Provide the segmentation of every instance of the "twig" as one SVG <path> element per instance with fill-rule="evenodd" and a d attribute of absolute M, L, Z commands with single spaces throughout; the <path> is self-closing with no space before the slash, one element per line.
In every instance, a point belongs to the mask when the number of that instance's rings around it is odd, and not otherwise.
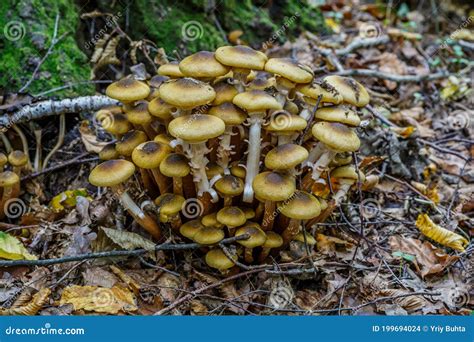
<path fill-rule="evenodd" d="M 469 162 L 469 158 L 464 156 L 461 154 L 455 151 L 441 147 L 440 147 L 433 143 L 423 139 L 416 139 L 418 140 L 422 143 L 429 146 L 434 149 L 440 152 L 441 152 L 453 155 L 467 162 L 468 160 Z"/>
<path fill-rule="evenodd" d="M 345 47 L 340 49 L 336 49 L 334 52 L 336 56 L 340 56 L 345 55 L 353 51 L 362 47 L 368 47 L 376 45 L 385 44 L 389 42 L 390 40 L 389 36 L 386 35 L 374 38 L 363 38 L 365 39 L 358 38 L 354 39 L 350 44 Z"/>
<path fill-rule="evenodd" d="M 432 74 L 431 73 L 420 75 L 401 75 L 388 73 L 375 70 L 365 69 L 351 69 L 347 70 L 339 71 L 333 73 L 342 76 L 357 76 L 372 77 L 384 79 L 392 81 L 399 83 L 410 82 L 414 82 L 429 81 L 439 79 L 447 78 L 454 75 L 448 72 L 440 72 Z"/>
<path fill-rule="evenodd" d="M 44 174 L 59 170 L 68 166 L 76 164 L 82 164 L 99 160 L 99 158 L 98 157 L 94 157 L 86 159 L 79 159 L 81 158 L 88 154 L 89 153 L 85 153 L 69 161 L 64 163 L 60 163 L 51 167 L 38 172 L 32 173 L 23 177 L 22 177 L 21 181 L 24 181 L 30 179 L 35 178 Z"/>
<path fill-rule="evenodd" d="M 109 84 L 113 82 L 114 81 L 108 80 L 92 80 L 88 81 L 83 81 L 74 83 L 70 83 L 62 86 L 50 89 L 37 94 L 35 94 L 31 95 L 35 98 L 41 97 L 54 92 L 66 89 L 75 87 L 76 86 L 90 84 Z"/>
<path fill-rule="evenodd" d="M 81 261 L 89 259 L 107 258 L 123 256 L 138 256 L 151 252 L 147 249 L 138 249 L 134 250 L 119 250 L 103 252 L 97 252 L 59 258 L 36 260 L 16 260 L 0 261 L 0 267 L 29 266 L 45 266 L 70 262 L 77 261 Z M 164 250 L 184 250 L 200 248 L 203 246 L 197 243 L 179 244 L 174 244 L 164 243 L 155 246 L 153 251 Z M 246 234 L 244 234 L 239 236 L 225 239 L 220 242 L 226 244 L 241 240 L 247 239 L 250 237 Z"/>

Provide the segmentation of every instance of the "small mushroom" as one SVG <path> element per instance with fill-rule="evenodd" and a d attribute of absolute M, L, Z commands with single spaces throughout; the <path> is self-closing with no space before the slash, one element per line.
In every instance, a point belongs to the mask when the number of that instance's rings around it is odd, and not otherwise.
<path fill-rule="evenodd" d="M 151 101 L 154 99 L 159 97 L 159 88 L 163 82 L 164 82 L 170 79 L 168 76 L 159 75 L 155 75 L 147 82 L 150 87 L 150 93 L 148 97 L 147 96 L 147 101 Z"/>
<path fill-rule="evenodd" d="M 320 98 L 320 104 L 325 103 L 340 104 L 343 100 L 343 98 L 335 88 L 331 87 L 326 84 L 321 84 L 314 82 L 310 84 L 301 85 L 297 86 L 296 91 L 303 95 L 303 100 L 302 104 L 303 108 L 299 115 L 307 121 L 310 119 L 313 110 L 318 101 L 318 98 Z"/>
<path fill-rule="evenodd" d="M 343 98 L 343 102 L 353 105 L 357 107 L 363 107 L 370 102 L 370 97 L 366 89 L 358 82 L 353 79 L 346 77 L 335 75 L 331 75 L 323 78 L 322 86 L 332 91 L 336 90 Z"/>
<path fill-rule="evenodd" d="M 271 251 L 271 249 L 278 248 L 282 246 L 283 244 L 283 238 L 278 234 L 272 231 L 267 231 L 266 234 L 267 238 L 265 242 L 262 246 L 262 250 L 259 257 L 259 261 L 262 262 L 267 258 Z"/>
<path fill-rule="evenodd" d="M 159 168 L 161 163 L 168 153 L 168 150 L 164 144 L 153 141 L 147 141 L 136 146 L 133 151 L 131 157 L 135 165 L 142 169 L 150 170 L 159 189 L 161 194 L 167 193 L 169 186 L 166 177 L 161 173 Z"/>
<path fill-rule="evenodd" d="M 129 212 L 136 221 L 139 224 L 157 240 L 161 239 L 161 232 L 159 227 L 152 217 L 143 212 L 126 191 L 123 185 L 135 172 L 135 167 L 133 163 L 125 160 L 109 160 L 97 165 L 91 172 L 89 176 L 89 182 L 94 185 L 100 187 L 110 187 L 113 193 L 117 195 L 125 209 Z"/>
<path fill-rule="evenodd" d="M 214 227 L 208 227 L 204 226 L 206 227 L 201 228 L 194 236 L 193 240 L 197 243 L 201 244 L 202 245 L 214 245 L 218 243 L 223 239 L 224 239 L 225 235 L 224 231 L 222 229 Z"/>
<path fill-rule="evenodd" d="M 200 229 L 204 227 L 204 226 L 200 221 L 200 219 L 195 219 L 190 221 L 189 221 L 181 225 L 179 229 L 181 235 L 191 240 L 193 240 L 195 235 Z"/>
<path fill-rule="evenodd" d="M 244 225 L 246 221 L 246 217 L 244 212 L 239 208 L 235 206 L 227 206 L 218 211 L 216 217 L 218 222 L 228 227 L 229 236 L 233 236 L 235 232 L 236 227 Z"/>
<path fill-rule="evenodd" d="M 307 127 L 307 122 L 301 117 L 297 115 L 293 115 L 287 112 L 282 110 L 283 111 L 273 112 L 269 124 L 265 128 L 266 131 L 271 133 L 278 137 L 278 145 L 292 143 L 297 136 Z"/>
<path fill-rule="evenodd" d="M 115 147 L 116 147 L 115 143 L 109 143 L 104 146 L 99 153 L 99 158 L 104 161 L 114 159 L 118 159 L 120 156 Z"/>
<path fill-rule="evenodd" d="M 127 158 L 130 158 L 132 154 L 134 149 L 139 145 L 147 141 L 147 135 L 143 131 L 137 130 L 131 130 L 124 135 L 116 144 L 115 148 L 119 154 Z"/>
<path fill-rule="evenodd" d="M 8 208 L 6 208 L 7 202 L 11 199 L 19 197 L 19 188 L 20 180 L 19 176 L 15 173 L 11 171 L 5 171 L 0 173 L 0 187 L 2 190 L 2 196 L 0 202 L 0 219 L 3 219 L 8 211 Z"/>
<path fill-rule="evenodd" d="M 149 103 L 143 99 L 132 104 L 124 105 L 124 111 L 128 121 L 130 122 L 138 128 L 142 128 L 147 135 L 149 139 L 153 139 L 156 134 L 154 130 L 151 125 L 153 118 L 150 113 L 148 109 Z"/>
<path fill-rule="evenodd" d="M 179 64 L 179 68 L 183 75 L 187 77 L 191 77 L 205 81 L 209 81 L 217 77 L 222 76 L 228 73 L 230 69 L 228 66 L 225 66 L 215 59 L 215 52 L 204 51 L 200 51 L 189 56 L 183 59 Z"/>
<path fill-rule="evenodd" d="M 176 231 L 178 231 L 181 225 L 181 219 L 179 214 L 182 208 L 185 201 L 184 197 L 174 194 L 168 193 L 164 193 L 155 199 L 154 203 L 158 206 L 159 212 L 160 221 L 164 223 L 170 223 L 171 227 Z"/>
<path fill-rule="evenodd" d="M 216 96 L 212 103 L 213 106 L 218 106 L 224 103 L 228 102 L 232 102 L 233 98 L 239 93 L 237 89 L 232 85 L 227 82 L 227 80 L 216 83 L 213 86 L 216 93 Z"/>
<path fill-rule="evenodd" d="M 132 124 L 129 122 L 124 114 L 107 114 L 103 113 L 98 115 L 97 113 L 96 118 L 100 123 L 103 129 L 114 136 L 115 138 L 119 139 L 133 128 Z"/>
<path fill-rule="evenodd" d="M 179 63 L 176 61 L 171 61 L 173 62 L 163 64 L 158 68 L 157 73 L 162 76 L 166 76 L 170 78 L 175 79 L 184 77 L 184 75 L 181 71 L 179 67 Z"/>
<path fill-rule="evenodd" d="M 243 191 L 244 185 L 243 181 L 239 178 L 235 176 L 231 175 L 225 175 L 215 183 L 215 187 L 218 192 L 224 199 L 224 206 L 232 206 L 232 198 L 240 195 Z"/>
<path fill-rule="evenodd" d="M 22 151 L 18 150 L 13 150 L 15 151 L 10 152 L 8 156 L 8 161 L 9 163 L 12 167 L 12 171 L 17 174 L 20 179 L 21 179 L 22 170 L 26 167 L 28 162 L 28 158 L 26 154 Z M 15 193 L 19 194 L 20 192 L 20 182 L 19 182 L 13 186 L 15 187 L 14 191 Z"/>
<path fill-rule="evenodd" d="M 308 155 L 308 151 L 303 147 L 299 145 L 293 144 L 284 144 L 276 147 L 269 151 L 265 157 L 264 163 L 267 168 L 276 171 L 285 172 L 291 175 L 295 175 L 296 171 L 295 168 L 300 164 L 307 159 Z"/>
<path fill-rule="evenodd" d="M 257 223 L 253 222 L 249 222 L 244 226 L 236 230 L 235 237 L 247 234 L 249 235 L 249 238 L 245 240 L 237 240 L 238 243 L 245 247 L 244 260 L 248 263 L 253 263 L 253 248 L 262 246 L 266 242 L 267 236 Z"/>
<path fill-rule="evenodd" d="M 147 84 L 142 82 L 134 79 L 131 75 L 109 85 L 106 90 L 106 95 L 123 103 L 129 103 L 144 99 L 148 97 L 150 93 L 150 88 Z"/>
<path fill-rule="evenodd" d="M 183 185 L 182 178 L 186 177 L 190 173 L 190 169 L 187 158 L 183 154 L 175 153 L 171 153 L 166 156 L 160 164 L 159 169 L 162 174 L 168 177 L 172 177 L 173 181 L 173 193 L 180 195 L 183 195 Z"/>
<path fill-rule="evenodd" d="M 204 226 L 209 227 L 219 228 L 220 229 L 224 227 L 224 225 L 220 223 L 217 219 L 217 212 L 213 212 L 204 216 L 201 218 L 201 222 Z"/>
<path fill-rule="evenodd" d="M 0 172 L 3 172 L 5 166 L 8 162 L 8 160 L 7 156 L 3 153 L 0 152 Z"/>
<path fill-rule="evenodd" d="M 353 111 L 349 108 L 344 106 L 332 106 L 330 107 L 326 107 L 320 108 L 316 111 L 315 115 L 315 119 L 320 121 L 337 122 L 344 124 L 348 126 L 357 127 L 359 126 L 361 121 L 358 115 Z"/>
<path fill-rule="evenodd" d="M 338 206 L 347 193 L 351 186 L 360 180 L 361 184 L 365 181 L 365 177 L 363 173 L 359 171 L 359 175 L 356 171 L 355 167 L 351 165 L 345 165 L 347 166 L 342 166 L 335 169 L 331 171 L 331 177 L 336 178 L 340 186 L 337 192 L 334 196 L 333 199 Z"/>
<path fill-rule="evenodd" d="M 207 265 L 218 270 L 222 273 L 224 273 L 235 265 L 234 261 L 237 260 L 237 256 L 232 256 L 236 258 L 233 260 L 229 259 L 229 258 L 221 249 L 217 248 L 209 250 L 206 254 L 205 259 Z"/>

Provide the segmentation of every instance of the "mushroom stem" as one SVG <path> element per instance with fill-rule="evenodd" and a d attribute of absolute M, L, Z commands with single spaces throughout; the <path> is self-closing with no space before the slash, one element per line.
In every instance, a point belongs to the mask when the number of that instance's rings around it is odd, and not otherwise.
<path fill-rule="evenodd" d="M 35 140 L 36 144 L 35 152 L 35 156 L 33 168 L 35 172 L 39 172 L 41 170 L 42 164 L 42 129 L 34 129 Z"/>
<path fill-rule="evenodd" d="M 161 195 L 167 192 L 168 190 L 168 183 L 166 177 L 162 174 L 158 168 L 153 168 L 155 169 L 151 169 L 151 171 L 155 180 L 155 181 L 157 184 Z"/>
<path fill-rule="evenodd" d="M 278 145 L 284 145 L 282 144 L 292 143 L 293 134 L 279 134 L 278 137 Z"/>
<path fill-rule="evenodd" d="M 311 150 L 306 161 L 303 163 L 303 167 L 309 166 L 314 164 L 315 161 L 319 159 L 326 149 L 325 150 L 324 144 L 323 144 L 320 142 L 318 142 Z"/>
<path fill-rule="evenodd" d="M 20 195 L 17 191 L 18 187 L 16 187 L 16 183 L 14 186 L 3 187 L 2 198 L 1 196 L 0 205 L 0 219 L 4 219 L 5 216 L 8 211 L 8 208 L 5 208 L 6 203 L 11 199 L 17 198 Z"/>
<path fill-rule="evenodd" d="M 10 142 L 6 135 L 2 132 L 0 132 L 0 138 L 2 141 L 6 152 L 9 153 L 12 151 L 12 147 Z"/>
<path fill-rule="evenodd" d="M 49 161 L 52 157 L 59 149 L 62 145 L 64 141 L 65 136 L 66 124 L 65 114 L 61 114 L 59 118 L 59 132 L 57 141 L 55 145 L 45 158 L 42 164 L 42 169 L 46 168 Z"/>
<path fill-rule="evenodd" d="M 193 144 L 184 143 L 183 146 L 185 148 L 185 152 L 190 160 L 190 165 L 192 169 L 193 179 L 197 186 L 197 195 L 200 196 L 207 192 L 210 194 L 214 203 L 218 201 L 218 196 L 215 190 L 210 187 L 209 181 L 206 172 L 206 167 L 208 160 L 205 155 L 209 152 L 205 143 L 206 142 L 200 142 L 198 143 L 191 143 Z"/>
<path fill-rule="evenodd" d="M 261 254 L 260 252 L 259 258 L 259 262 L 263 263 L 263 262 L 268 256 L 270 254 L 271 248 L 267 247 L 262 247 Z"/>
<path fill-rule="evenodd" d="M 253 200 L 254 192 L 252 185 L 254 177 L 258 174 L 261 149 L 260 150 L 261 138 L 261 126 L 263 121 L 264 113 L 251 113 L 248 120 L 250 124 L 249 134 L 248 149 L 245 183 L 243 195 L 243 201 L 250 204 Z"/>
<path fill-rule="evenodd" d="M 29 147 L 27 139 L 25 135 L 22 130 L 18 126 L 14 124 L 12 127 L 16 132 L 20 138 L 20 139 L 22 143 L 23 151 L 27 158 L 27 167 L 30 171 L 32 167 L 29 155 Z M 64 114 L 61 115 L 64 116 Z"/>
<path fill-rule="evenodd" d="M 244 259 L 246 263 L 252 263 L 254 261 L 253 254 L 253 249 L 251 248 L 245 248 L 244 253 Z"/>
<path fill-rule="evenodd" d="M 220 140 L 219 146 L 217 151 L 218 159 L 217 164 L 221 166 L 226 174 L 230 173 L 228 169 L 229 162 L 230 160 L 230 156 L 232 153 L 231 136 L 232 138 L 232 126 L 226 126 L 225 132 L 219 137 L 219 142 Z"/>
<path fill-rule="evenodd" d="M 325 151 L 313 166 L 312 176 L 311 176 L 313 180 L 318 180 L 321 174 L 327 167 L 336 154 L 337 152 L 327 149 Z"/>
<path fill-rule="evenodd" d="M 338 205 L 339 205 L 342 200 L 346 195 L 349 190 L 354 183 L 351 179 L 351 181 L 347 180 L 343 180 L 341 185 L 339 189 L 333 198 L 337 206 Z"/>
<path fill-rule="evenodd" d="M 183 196 L 183 185 L 182 178 L 178 177 L 173 177 L 173 193 L 179 195 Z"/>
<path fill-rule="evenodd" d="M 274 222 L 276 212 L 275 209 L 275 202 L 267 200 L 264 205 L 264 214 L 261 227 L 262 227 L 262 230 L 267 231 L 272 230 Z"/>
<path fill-rule="evenodd" d="M 295 219 L 291 219 L 288 226 L 283 232 L 282 236 L 284 243 L 285 246 L 289 244 L 290 241 L 299 233 L 301 220 Z"/>
<path fill-rule="evenodd" d="M 224 207 L 228 206 L 232 206 L 232 197 L 230 196 L 224 196 Z"/>

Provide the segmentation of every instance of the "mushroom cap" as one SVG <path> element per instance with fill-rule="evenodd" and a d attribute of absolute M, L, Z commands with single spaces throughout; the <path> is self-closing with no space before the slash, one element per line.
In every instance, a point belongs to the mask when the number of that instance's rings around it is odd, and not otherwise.
<path fill-rule="evenodd" d="M 212 115 L 217 117 L 224 121 L 225 124 L 231 126 L 235 125 L 239 125 L 244 122 L 248 115 L 239 108 L 233 104 L 229 102 L 225 102 L 217 106 L 211 107 L 208 112 L 209 115 Z"/>
<path fill-rule="evenodd" d="M 327 203 L 326 199 L 322 198 L 318 198 L 318 199 L 320 203 L 321 211 L 326 210 L 328 207 L 328 201 Z"/>
<path fill-rule="evenodd" d="M 266 232 L 267 238 L 265 242 L 262 247 L 267 248 L 277 248 L 282 246 L 283 244 L 283 238 L 278 234 L 272 231 L 268 231 Z"/>
<path fill-rule="evenodd" d="M 264 129 L 270 132 L 277 132 L 283 134 L 288 133 L 292 133 L 297 131 L 301 131 L 305 129 L 307 125 L 307 121 L 299 115 L 292 115 L 287 112 L 283 111 L 275 112 L 271 115 L 269 124 Z"/>
<path fill-rule="evenodd" d="M 154 75 L 148 82 L 149 86 L 154 88 L 158 88 L 162 85 L 161 84 L 170 79 L 168 76 L 160 75 Z"/>
<path fill-rule="evenodd" d="M 243 225 L 246 221 L 246 217 L 244 212 L 238 207 L 234 206 L 228 206 L 223 208 L 217 212 L 217 219 L 220 223 L 229 227 L 235 227 Z"/>
<path fill-rule="evenodd" d="M 236 68 L 247 69 L 259 70 L 263 70 L 268 58 L 264 53 L 255 50 L 247 46 L 239 45 L 235 46 L 223 46 L 218 48 L 215 53 L 215 58 L 222 64 Z"/>
<path fill-rule="evenodd" d="M 166 156 L 161 162 L 159 166 L 160 170 L 162 174 L 168 177 L 174 177 L 181 178 L 186 176 L 190 173 L 190 169 L 187 158 L 183 154 L 175 153 L 171 153 Z"/>
<path fill-rule="evenodd" d="M 228 102 L 232 102 L 233 98 L 238 94 L 238 91 L 235 86 L 232 85 L 227 82 L 227 80 L 224 80 L 214 85 L 214 89 L 216 93 L 216 97 L 212 103 L 215 107 L 223 103 Z"/>
<path fill-rule="evenodd" d="M 307 233 L 299 232 L 293 239 L 293 241 L 298 241 L 304 243 L 305 241 L 305 237 L 304 237 L 306 234 L 306 241 L 308 245 L 314 245 L 316 244 L 316 240 L 311 234 Z"/>
<path fill-rule="evenodd" d="M 28 161 L 28 158 L 26 154 L 22 151 L 18 150 L 13 150 L 15 151 L 10 152 L 8 156 L 8 161 L 12 166 L 17 167 L 22 167 L 26 165 Z"/>
<path fill-rule="evenodd" d="M 255 217 L 255 211 L 251 208 L 246 207 L 244 208 L 243 209 L 243 210 L 246 216 L 246 219 L 249 220 Z"/>
<path fill-rule="evenodd" d="M 357 151 L 360 146 L 360 140 L 355 132 L 351 129 L 344 125 L 340 123 L 328 122 L 323 121 L 315 124 L 312 128 L 312 133 L 315 138 L 323 143 L 335 151 L 340 152 L 350 152 Z"/>
<path fill-rule="evenodd" d="M 155 199 L 154 203 L 159 207 L 160 219 L 164 218 L 164 222 L 171 216 L 177 215 L 182 208 L 185 201 L 184 197 L 176 194 L 170 193 L 164 193 Z"/>
<path fill-rule="evenodd" d="M 344 102 L 354 105 L 358 107 L 362 107 L 368 104 L 370 100 L 370 97 L 366 89 L 360 83 L 353 79 L 346 77 L 335 75 L 331 75 L 323 78 L 323 87 L 327 88 L 330 87 L 334 88 L 340 93 L 343 98 Z"/>
<path fill-rule="evenodd" d="M 264 90 L 275 86 L 276 85 L 276 81 L 275 77 L 256 77 L 250 82 L 246 88 L 249 90 Z"/>
<path fill-rule="evenodd" d="M 267 238 L 265 233 L 256 222 L 248 222 L 245 226 L 241 227 L 236 231 L 235 235 L 236 237 L 241 235 L 248 234 L 251 236 L 245 240 L 238 240 L 237 242 L 247 248 L 254 248 L 260 246 L 264 244 Z"/>
<path fill-rule="evenodd" d="M 282 109 L 282 105 L 272 96 L 261 90 L 249 90 L 251 91 L 246 91 L 235 96 L 232 102 L 236 105 L 248 112 L 253 112 L 264 111 L 268 110 L 273 109 L 277 110 Z"/>
<path fill-rule="evenodd" d="M 173 78 L 177 78 L 184 77 L 184 75 L 181 71 L 179 67 L 179 63 L 177 62 L 169 62 L 171 63 L 167 63 L 160 66 L 157 71 L 159 75 L 164 76 L 172 77 Z"/>
<path fill-rule="evenodd" d="M 322 85 L 317 83 L 311 83 L 313 84 L 298 85 L 296 89 L 306 97 L 315 100 L 321 95 L 321 103 L 327 103 L 340 104 L 343 100 L 342 95 L 333 87 L 329 87 L 325 84 Z M 326 88 L 322 87 L 325 86 Z"/>
<path fill-rule="evenodd" d="M 300 111 L 298 107 L 295 103 L 290 101 L 286 101 L 283 110 L 284 110 L 289 113 L 293 115 L 298 115 Z"/>
<path fill-rule="evenodd" d="M 139 145 L 147 141 L 147 136 L 143 131 L 137 130 L 131 130 L 124 135 L 121 140 L 116 143 L 116 149 L 119 154 L 125 156 L 131 156 L 134 149 Z"/>
<path fill-rule="evenodd" d="M 163 83 L 159 88 L 160 96 L 165 102 L 179 108 L 188 109 L 194 108 L 203 105 L 207 104 L 213 101 L 216 95 L 214 89 L 206 83 L 190 78 L 182 78 L 178 79 L 174 79 Z"/>
<path fill-rule="evenodd" d="M 0 187 L 4 188 L 5 187 L 10 187 L 20 182 L 20 180 L 19 176 L 15 173 L 11 171 L 5 171 L 0 173 Z"/>
<path fill-rule="evenodd" d="M 170 148 L 169 144 L 170 144 L 173 139 L 174 138 L 164 133 L 163 133 L 155 136 L 153 140 L 154 141 L 161 143 L 169 147 Z"/>
<path fill-rule="evenodd" d="M 131 155 L 133 162 L 139 167 L 145 169 L 154 169 L 159 167 L 161 162 L 165 158 L 169 151 L 165 145 L 158 142 L 152 141 L 147 141 L 136 146 Z"/>
<path fill-rule="evenodd" d="M 225 131 L 225 123 L 219 118 L 215 116 L 204 114 L 193 114 L 178 117 L 174 119 L 169 123 L 168 130 L 171 135 L 175 137 L 191 143 L 196 142 L 202 142 L 220 135 Z"/>
<path fill-rule="evenodd" d="M 295 167 L 307 159 L 309 154 L 307 150 L 303 147 L 299 145 L 290 143 L 288 144 L 283 144 L 276 147 L 269 151 L 265 157 L 265 165 L 268 169 L 277 170 L 286 170 L 291 169 Z"/>
<path fill-rule="evenodd" d="M 356 127 L 359 126 L 361 121 L 359 117 L 355 112 L 348 108 L 343 106 L 336 106 L 332 107 L 324 107 L 317 109 L 315 115 L 315 119 L 324 121 L 337 122 Z"/>
<path fill-rule="evenodd" d="M 212 249 L 207 252 L 205 256 L 205 260 L 207 265 L 218 270 L 223 271 L 233 267 L 235 265 L 234 261 L 237 260 L 237 256 L 232 256 L 232 258 L 235 258 L 233 262 L 221 249 L 217 248 L 216 249 Z"/>
<path fill-rule="evenodd" d="M 150 93 L 150 88 L 147 84 L 137 80 L 130 76 L 124 78 L 109 85 L 106 90 L 106 95 L 112 98 L 120 101 L 125 103 L 144 99 L 148 97 Z"/>
<path fill-rule="evenodd" d="M 108 116 L 102 115 L 97 114 L 96 118 L 101 122 L 101 126 L 108 132 L 115 135 L 124 135 L 133 128 L 132 124 L 128 121 L 126 116 L 123 114 L 109 114 Z"/>
<path fill-rule="evenodd" d="M 244 179 L 246 176 L 246 171 L 245 167 L 242 166 L 237 164 L 233 164 L 230 170 L 232 175 L 233 175 L 239 178 Z"/>
<path fill-rule="evenodd" d="M 152 121 L 152 117 L 148 109 L 148 105 L 149 105 L 147 101 L 141 100 L 143 101 L 137 101 L 136 103 L 124 106 L 124 110 L 126 117 L 131 124 L 140 125 L 146 125 Z"/>
<path fill-rule="evenodd" d="M 126 181 L 134 174 L 135 170 L 135 165 L 131 162 L 121 159 L 112 159 L 104 162 L 96 166 L 91 172 L 89 176 L 89 182 L 95 186 L 102 187 L 115 186 Z"/>
<path fill-rule="evenodd" d="M 253 188 L 255 192 L 256 197 L 261 200 L 276 201 L 283 201 L 287 199 L 292 196 L 296 189 L 295 183 L 294 179 L 290 176 L 286 175 L 282 175 L 278 173 L 266 171 L 259 174 L 254 178 L 253 183 Z"/>
<path fill-rule="evenodd" d="M 189 56 L 183 59 L 179 64 L 179 68 L 182 73 L 188 77 L 203 78 L 213 78 L 224 75 L 228 73 L 230 69 L 228 66 L 225 66 L 215 59 L 215 53 L 207 51 L 200 51 Z"/>
<path fill-rule="evenodd" d="M 240 195 L 243 191 L 244 187 L 244 182 L 239 178 L 235 176 L 231 175 L 224 175 L 223 177 L 218 180 L 215 184 L 215 187 L 217 191 L 221 194 L 225 196 L 236 196 Z"/>
<path fill-rule="evenodd" d="M 175 107 L 165 102 L 163 99 L 159 98 L 155 98 L 149 102 L 148 105 L 148 110 L 150 114 L 160 119 L 164 120 L 168 120 L 172 118 L 172 112 L 175 108 Z"/>
<path fill-rule="evenodd" d="M 196 219 L 189 221 L 181 225 L 179 229 L 181 235 L 191 240 L 193 240 L 193 239 L 195 235 L 199 230 L 200 229 L 204 227 L 201 223 L 199 219 Z"/>
<path fill-rule="evenodd" d="M 194 236 L 193 240 L 197 243 L 201 244 L 202 245 L 212 245 L 217 243 L 224 239 L 225 235 L 224 231 L 222 229 L 214 227 L 208 227 L 204 226 L 206 227 L 201 228 Z"/>
<path fill-rule="evenodd" d="M 103 147 L 99 153 L 99 158 L 104 161 L 114 159 L 118 159 L 120 155 L 119 154 L 116 150 L 115 145 L 115 143 L 109 143 Z"/>
<path fill-rule="evenodd" d="M 222 226 L 222 225 L 217 219 L 217 212 L 213 212 L 204 216 L 201 218 L 201 222 L 204 226 L 208 227 L 212 227 L 221 228 Z"/>
<path fill-rule="evenodd" d="M 279 211 L 284 215 L 292 219 L 307 220 L 318 216 L 321 211 L 319 202 L 317 198 L 311 194 L 304 191 L 297 190 L 288 200 L 279 203 L 278 206 Z"/>
<path fill-rule="evenodd" d="M 360 180 L 358 179 L 360 174 L 360 178 L 361 182 L 365 181 L 365 175 L 359 170 L 359 176 L 358 174 L 354 166 L 350 165 L 344 165 L 346 166 L 342 166 L 338 167 L 331 171 L 331 177 L 343 179 L 348 179 L 356 181 Z"/>
<path fill-rule="evenodd" d="M 295 83 L 308 83 L 312 81 L 314 74 L 309 66 L 304 65 L 294 61 L 290 58 L 270 58 L 265 65 L 265 71 L 273 73 L 283 77 Z"/>
<path fill-rule="evenodd" d="M 208 179 L 212 179 L 214 177 L 218 175 L 222 175 L 224 172 L 224 168 L 215 162 L 209 162 L 206 166 L 206 174 L 208 178 Z"/>
<path fill-rule="evenodd" d="M 0 168 L 7 164 L 8 160 L 7 156 L 3 153 L 0 152 Z"/>
<path fill-rule="evenodd" d="M 337 153 L 329 165 L 331 167 L 341 166 L 350 164 L 352 161 L 352 155 L 348 153 Z"/>

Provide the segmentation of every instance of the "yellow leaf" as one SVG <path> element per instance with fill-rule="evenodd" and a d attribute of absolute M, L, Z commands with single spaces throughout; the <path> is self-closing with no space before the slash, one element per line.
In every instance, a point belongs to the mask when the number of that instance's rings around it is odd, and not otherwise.
<path fill-rule="evenodd" d="M 440 200 L 440 197 L 436 186 L 437 185 L 428 187 L 427 185 L 418 182 L 412 181 L 411 183 L 413 186 L 415 188 L 431 200 L 436 204 L 439 204 Z"/>
<path fill-rule="evenodd" d="M 21 243 L 18 239 L 4 232 L 0 232 L 0 258 L 10 260 L 24 260 L 22 259 L 31 260 L 36 260 L 37 257 L 29 253 L 25 247 Z"/>
<path fill-rule="evenodd" d="M 128 289 L 118 285 L 116 285 L 111 288 L 92 286 L 80 286 L 74 285 L 64 289 L 60 301 L 60 305 L 69 304 L 73 304 L 75 311 L 79 310 L 92 311 L 100 313 L 115 314 L 121 312 L 138 311 L 134 294 Z"/>
<path fill-rule="evenodd" d="M 91 201 L 92 199 L 87 193 L 86 189 L 81 188 L 79 189 L 71 190 L 67 190 L 57 195 L 51 200 L 50 205 L 54 212 L 59 212 L 63 211 L 67 207 L 71 208 L 75 206 L 77 201 L 76 200 L 77 196 L 81 196 L 86 198 Z"/>
<path fill-rule="evenodd" d="M 444 100 L 445 100 L 453 96 L 458 91 L 459 87 L 459 85 L 455 84 L 450 82 L 449 85 L 442 89 L 440 93 L 440 97 Z"/>
<path fill-rule="evenodd" d="M 409 137 L 416 131 L 416 128 L 412 126 L 407 126 L 409 127 L 399 128 L 392 128 L 393 131 L 399 135 L 404 138 L 408 138 Z"/>
<path fill-rule="evenodd" d="M 330 18 L 326 18 L 325 21 L 326 25 L 332 29 L 335 33 L 340 33 L 340 26 L 334 19 Z"/>
<path fill-rule="evenodd" d="M 416 226 L 421 232 L 423 234 L 434 241 L 440 244 L 454 249 L 463 252 L 465 251 L 464 246 L 466 246 L 468 243 L 467 239 L 458 234 L 441 227 L 433 222 L 428 215 L 424 214 L 420 214 L 415 222 Z"/>

